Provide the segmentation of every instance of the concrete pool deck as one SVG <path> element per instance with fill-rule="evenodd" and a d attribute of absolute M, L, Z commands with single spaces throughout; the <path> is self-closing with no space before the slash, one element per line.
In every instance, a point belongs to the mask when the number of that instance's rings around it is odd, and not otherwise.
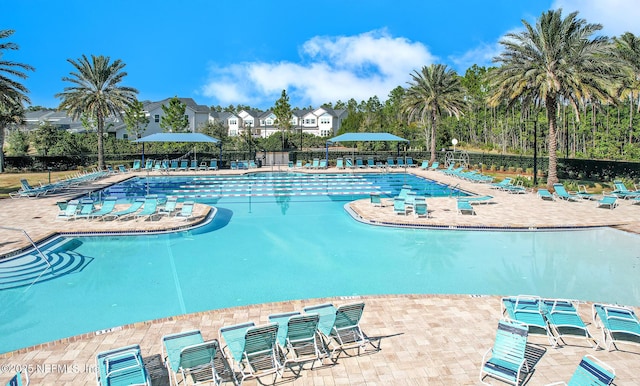
<path fill-rule="evenodd" d="M 313 299 L 237 307 L 138 323 L 113 329 L 109 332 L 91 333 L 0 355 L 0 384 L 6 383 L 18 366 L 29 366 L 33 369 L 32 384 L 58 384 L 80 385 L 95 382 L 95 355 L 99 352 L 131 344 L 140 344 L 146 366 L 152 373 L 154 384 L 168 384 L 168 378 L 160 363 L 160 339 L 163 335 L 200 328 L 205 339 L 218 338 L 218 330 L 221 326 L 253 320 L 257 324 L 265 323 L 269 314 L 300 309 L 305 306 L 328 301 L 338 305 L 362 299 L 366 304 L 362 327 L 370 337 L 381 337 L 381 351 L 366 355 L 340 358 L 336 365 L 303 371 L 300 378 L 293 380 L 289 372 L 285 373 L 285 382 L 297 385 L 479 385 L 478 376 L 482 355 L 492 345 L 500 312 L 500 297 L 459 295 L 386 295 L 357 298 Z M 410 169 L 407 171 L 482 195 L 493 195 L 493 204 L 475 206 L 476 216 L 457 214 L 454 198 L 429 199 L 430 219 L 394 215 L 391 205 L 373 207 L 366 198 L 349 204 L 352 210 L 365 221 L 425 225 L 443 227 L 496 227 L 531 228 L 593 226 L 611 226 L 640 234 L 640 206 L 625 200 L 614 210 L 596 208 L 595 202 L 549 202 L 541 200 L 531 193 L 515 195 L 494 190 L 485 185 L 464 181 L 432 171 Z M 163 229 L 185 227 L 184 221 L 165 218 L 158 221 L 133 220 L 104 222 L 94 220 L 54 221 L 58 210 L 55 202 L 70 196 L 38 199 L 0 200 L 0 220 L 3 225 L 25 230 L 36 241 L 60 232 L 91 232 Z M 552 348 L 544 336 L 531 335 L 532 350 L 541 356 L 527 385 L 542 385 L 555 381 L 568 380 L 582 357 L 587 354 L 593 355 L 616 368 L 616 385 L 640 385 L 640 345 L 623 345 L 619 351 L 593 350 L 582 340 L 572 339 L 559 348 Z M 22 233 L 0 228 L 0 256 L 28 246 L 28 242 Z M 112 176 L 85 188 L 96 189 L 132 176 L 126 174 Z M 195 219 L 186 222 L 187 227 L 205 218 L 209 207 L 197 204 Z M 591 322 L 590 304 L 582 304 L 580 312 L 584 322 Z M 595 339 L 601 341 L 601 334 L 592 323 L 587 326 Z M 237 174 L 237 171 L 220 171 L 213 174 Z M 319 172 L 342 172 L 335 169 L 327 169 Z"/>

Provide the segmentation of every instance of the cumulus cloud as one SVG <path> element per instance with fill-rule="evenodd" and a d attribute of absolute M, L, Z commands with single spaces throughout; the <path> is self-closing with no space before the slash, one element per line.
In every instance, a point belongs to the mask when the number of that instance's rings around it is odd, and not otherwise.
<path fill-rule="evenodd" d="M 460 75 L 464 75 L 465 71 L 474 64 L 487 67 L 493 65 L 492 61 L 494 57 L 498 56 L 501 51 L 500 43 L 496 42 L 491 44 L 485 43 L 482 44 L 457 56 L 453 55 L 449 57 L 449 61 L 451 62 L 453 67 Z"/>
<path fill-rule="evenodd" d="M 610 36 L 617 36 L 627 32 L 631 32 L 637 35 L 640 34 L 640 25 L 638 21 L 640 18 L 640 9 L 637 0 L 555 0 L 551 9 L 563 8 L 563 14 L 575 11 L 579 11 L 579 17 L 586 20 L 590 23 L 598 23 L 603 25 L 603 34 Z"/>
<path fill-rule="evenodd" d="M 202 94 L 215 100 L 222 106 L 240 103 L 263 107 L 272 106 L 279 97 L 282 90 L 286 89 L 291 98 L 292 105 L 303 107 L 309 105 L 318 106 L 325 102 L 346 101 L 352 98 L 358 101 L 367 99 L 375 95 L 382 100 L 386 99 L 390 91 L 397 86 L 405 86 L 413 70 L 432 63 L 435 59 L 426 46 L 418 42 L 412 42 L 405 38 L 391 36 L 386 30 L 377 30 L 354 36 L 317 36 L 304 43 L 300 48 L 301 61 L 296 63 L 290 62 L 267 63 L 263 62 L 251 62 L 239 64 L 224 68 L 215 67 L 210 69 L 210 79 L 202 88 Z"/>

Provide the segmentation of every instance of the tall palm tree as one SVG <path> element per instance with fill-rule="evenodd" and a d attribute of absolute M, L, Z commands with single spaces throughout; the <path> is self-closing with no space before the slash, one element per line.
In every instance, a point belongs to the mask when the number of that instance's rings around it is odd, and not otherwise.
<path fill-rule="evenodd" d="M 632 143 L 633 133 L 633 123 L 634 105 L 640 93 L 640 38 L 629 32 L 625 32 L 621 37 L 615 39 L 615 53 L 622 63 L 626 74 L 621 83 L 619 93 L 621 97 L 628 97 L 630 106 L 629 127 L 629 143 Z M 640 104 L 636 103 L 636 109 L 640 113 Z"/>
<path fill-rule="evenodd" d="M 83 117 L 89 117 L 96 120 L 98 140 L 98 167 L 104 170 L 104 154 L 103 135 L 106 118 L 118 116 L 121 120 L 126 110 L 134 105 L 138 91 L 134 88 L 119 85 L 127 73 L 122 71 L 125 65 L 120 59 L 111 62 L 109 57 L 92 55 L 90 61 L 84 54 L 78 61 L 70 59 L 66 60 L 72 64 L 77 72 L 70 72 L 71 77 L 63 77 L 62 80 L 73 83 L 73 86 L 65 87 L 63 92 L 55 95 L 61 99 L 59 110 L 67 110 L 74 120 Z"/>
<path fill-rule="evenodd" d="M 408 114 L 409 122 L 418 119 L 421 123 L 429 122 L 431 133 L 430 151 L 431 153 L 430 162 L 434 162 L 436 155 L 436 137 L 438 117 L 445 113 L 451 116 L 461 117 L 466 106 L 465 91 L 459 77 L 453 69 L 447 69 L 447 65 L 437 64 L 423 67 L 419 73 L 416 69 L 411 75 L 412 79 L 402 101 L 402 110 Z"/>
<path fill-rule="evenodd" d="M 493 60 L 501 66 L 490 72 L 492 93 L 489 97 L 489 103 L 495 106 L 506 100 L 511 104 L 521 98 L 544 105 L 549 125 L 548 139 L 549 165 L 547 184 L 550 189 L 557 180 L 557 144 L 556 131 L 558 103 L 563 100 L 569 101 L 575 110 L 577 116 L 578 106 L 586 101 L 598 100 L 612 102 L 614 98 L 613 83 L 619 78 L 620 68 L 611 54 L 611 44 L 606 36 L 591 36 L 603 27 L 598 24 L 589 24 L 583 19 L 577 19 L 577 11 L 563 18 L 561 9 L 546 11 L 538 18 L 534 27 L 523 20 L 525 30 L 508 34 L 499 42 L 503 47 L 503 52 Z"/>
<path fill-rule="evenodd" d="M 31 103 L 27 95 L 28 89 L 15 78 L 24 79 L 28 77 L 25 71 L 33 71 L 34 68 L 26 64 L 18 63 L 1 59 L 5 50 L 17 50 L 20 48 L 14 43 L 1 41 L 11 36 L 16 31 L 10 30 L 0 30 L 0 172 L 4 172 L 4 158 L 3 147 L 5 135 L 5 128 L 12 123 L 20 123 L 24 115 L 24 108 L 23 103 Z"/>

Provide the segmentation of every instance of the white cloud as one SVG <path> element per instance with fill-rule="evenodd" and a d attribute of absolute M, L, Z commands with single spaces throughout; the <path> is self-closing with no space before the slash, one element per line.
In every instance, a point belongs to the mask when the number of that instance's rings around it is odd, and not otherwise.
<path fill-rule="evenodd" d="M 492 61 L 501 51 L 500 43 L 496 42 L 492 44 L 482 44 L 472 49 L 467 51 L 461 55 L 453 56 L 449 56 L 449 60 L 453 65 L 453 66 L 460 75 L 464 75 L 465 71 L 474 64 L 487 67 L 493 65 Z"/>
<path fill-rule="evenodd" d="M 321 37 L 314 37 L 303 44 L 300 52 L 302 59 L 300 63 L 286 62 L 273 63 L 261 62 L 253 62 L 237 64 L 227 68 L 211 68 L 210 79 L 202 88 L 202 94 L 215 100 L 222 106 L 230 104 L 248 104 L 258 107 L 271 107 L 279 97 L 284 88 L 290 96 L 292 105 L 301 107 L 309 105 L 318 106 L 324 102 L 346 101 L 352 98 L 358 101 L 367 99 L 375 95 L 385 101 L 390 91 L 397 86 L 405 86 L 413 70 L 433 63 L 435 58 L 422 43 L 412 42 L 405 38 L 391 36 L 384 30 L 366 32 L 357 36 Z"/>
<path fill-rule="evenodd" d="M 579 11 L 578 17 L 585 19 L 588 23 L 598 23 L 603 25 L 603 34 L 610 36 L 618 36 L 626 32 L 631 32 L 637 35 L 640 35 L 640 23 L 637 22 L 640 18 L 640 8 L 636 0 L 555 0 L 552 6 L 552 9 L 562 8 L 564 15 L 574 11 Z"/>

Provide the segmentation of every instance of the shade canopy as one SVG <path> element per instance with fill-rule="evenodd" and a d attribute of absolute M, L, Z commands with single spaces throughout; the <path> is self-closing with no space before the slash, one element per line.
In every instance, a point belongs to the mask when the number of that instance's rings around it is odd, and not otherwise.
<path fill-rule="evenodd" d="M 219 140 L 206 135 L 201 133 L 157 133 L 147 136 L 143 137 L 132 142 L 138 143 L 155 142 L 173 142 L 196 143 L 218 143 Z"/>
<path fill-rule="evenodd" d="M 388 141 L 409 142 L 409 140 L 399 137 L 389 133 L 346 133 L 333 138 L 332 138 L 327 141 L 333 143 L 337 142 L 360 141 L 362 142 L 367 141 Z"/>

